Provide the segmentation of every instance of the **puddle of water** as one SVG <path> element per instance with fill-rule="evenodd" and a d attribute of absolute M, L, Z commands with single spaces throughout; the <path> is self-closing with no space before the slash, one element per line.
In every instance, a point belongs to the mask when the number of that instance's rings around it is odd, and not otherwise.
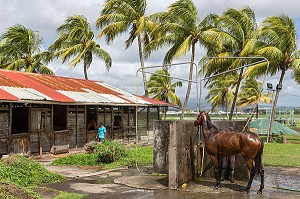
<path fill-rule="evenodd" d="M 82 183 L 95 184 L 114 184 L 114 183 L 113 179 L 107 178 L 103 179 L 100 178 L 96 179 L 91 179 L 81 180 Z"/>
<path fill-rule="evenodd" d="M 288 175 L 275 175 L 271 176 L 266 176 L 265 183 L 268 186 L 272 187 L 276 187 L 280 189 L 291 190 L 300 192 L 300 179 L 296 177 Z"/>

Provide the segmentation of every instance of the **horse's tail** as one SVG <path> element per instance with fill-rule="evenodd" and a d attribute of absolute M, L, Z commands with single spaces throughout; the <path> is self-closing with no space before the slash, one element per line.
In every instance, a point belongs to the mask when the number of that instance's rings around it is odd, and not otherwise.
<path fill-rule="evenodd" d="M 262 140 L 261 143 L 260 149 L 258 153 L 255 158 L 255 173 L 258 175 L 262 170 L 263 169 L 262 164 L 262 157 L 264 145 L 264 143 Z"/>

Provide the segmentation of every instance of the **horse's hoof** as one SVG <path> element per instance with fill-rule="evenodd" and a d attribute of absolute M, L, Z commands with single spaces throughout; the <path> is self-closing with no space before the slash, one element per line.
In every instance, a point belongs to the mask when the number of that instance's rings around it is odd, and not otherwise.
<path fill-rule="evenodd" d="M 247 189 L 245 189 L 246 194 L 249 194 L 250 193 L 250 189 L 245 188 Z"/>
<path fill-rule="evenodd" d="M 258 194 L 262 194 L 262 190 L 258 190 L 257 193 Z"/>

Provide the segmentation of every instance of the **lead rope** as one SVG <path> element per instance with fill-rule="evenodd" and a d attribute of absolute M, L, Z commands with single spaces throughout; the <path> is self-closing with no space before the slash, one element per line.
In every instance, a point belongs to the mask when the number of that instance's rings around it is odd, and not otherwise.
<path fill-rule="evenodd" d="M 201 163 L 200 161 L 200 176 L 199 174 L 200 178 L 203 174 L 204 157 L 205 151 L 204 153 L 205 149 L 205 143 L 204 143 L 202 139 L 201 141 L 201 135 L 202 129 L 198 124 L 198 131 L 200 143 L 199 145 L 199 149 L 200 151 L 202 147 L 201 161 L 200 159 Z"/>

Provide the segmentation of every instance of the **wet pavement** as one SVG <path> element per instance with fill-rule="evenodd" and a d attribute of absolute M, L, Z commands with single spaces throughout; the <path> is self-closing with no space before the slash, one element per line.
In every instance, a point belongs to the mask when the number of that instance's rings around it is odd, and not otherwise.
<path fill-rule="evenodd" d="M 167 198 L 173 199 L 177 198 L 198 199 L 206 198 L 215 199 L 224 199 L 231 198 L 235 199 L 250 198 L 259 198 L 263 199 L 267 198 L 292 199 L 300 198 L 300 167 L 293 168 L 273 167 L 265 167 L 265 188 L 262 195 L 258 195 L 256 192 L 259 188 L 259 180 L 254 180 L 251 189 L 250 194 L 246 194 L 243 190 L 245 190 L 246 182 L 237 181 L 233 184 L 226 181 L 221 183 L 220 187 L 217 191 L 212 189 L 214 182 L 212 178 L 200 178 L 193 182 L 187 183 L 187 187 L 176 190 L 169 190 L 167 186 L 168 184 L 167 176 L 152 175 L 152 167 L 129 168 L 131 169 L 124 168 L 109 170 L 101 170 L 101 168 L 93 167 L 59 166 L 50 166 L 51 159 L 43 160 L 40 162 L 49 170 L 66 176 L 68 180 L 58 183 L 51 184 L 37 189 L 43 198 L 52 198 L 59 193 L 59 191 L 80 193 L 86 195 L 86 199 L 102 198 L 111 199 L 130 199 L 134 198 L 138 199 Z"/>

